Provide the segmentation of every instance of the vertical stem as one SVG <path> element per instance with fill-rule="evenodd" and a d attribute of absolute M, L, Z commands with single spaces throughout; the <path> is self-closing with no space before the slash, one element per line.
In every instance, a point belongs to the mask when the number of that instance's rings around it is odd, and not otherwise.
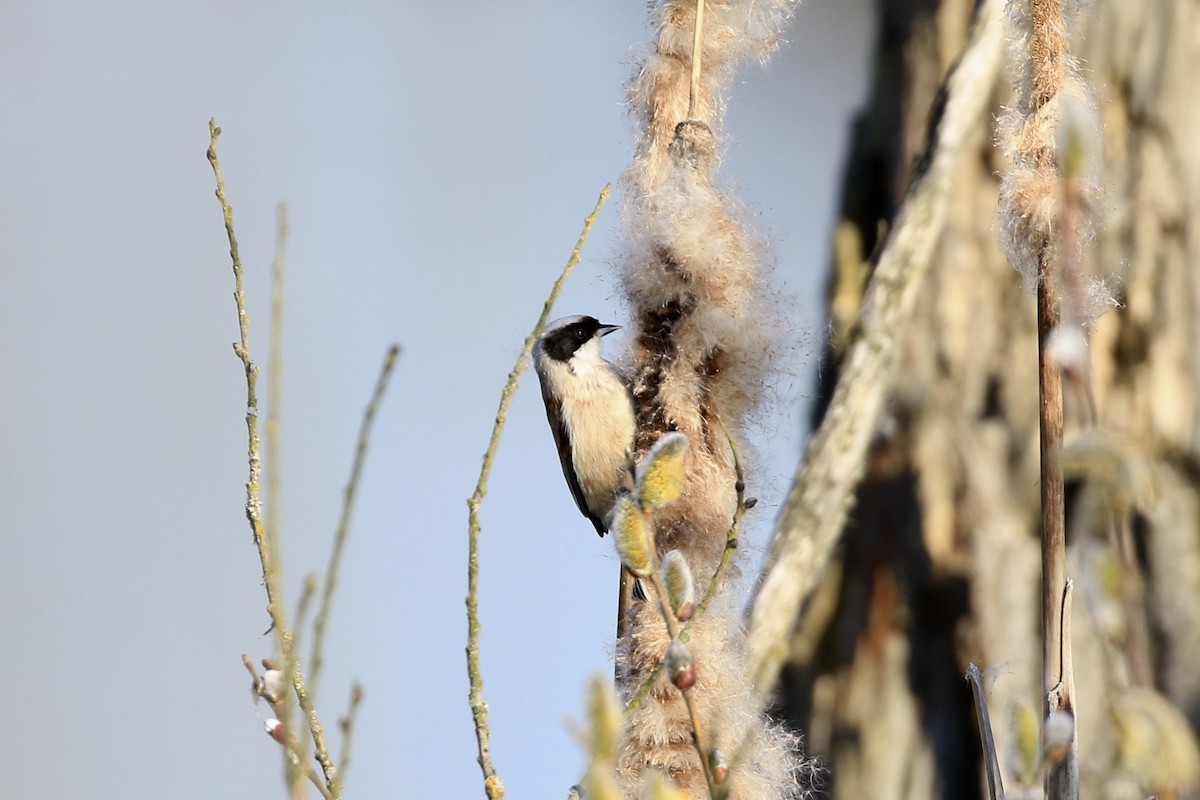
<path fill-rule="evenodd" d="M 1039 397 L 1041 516 L 1043 636 L 1043 696 L 1047 694 L 1059 680 L 1060 668 L 1058 638 L 1061 626 L 1060 614 L 1062 593 L 1065 580 L 1065 539 L 1063 481 L 1059 460 L 1063 433 L 1062 389 L 1060 372 L 1047 349 L 1047 337 L 1058 323 L 1057 292 L 1050 275 L 1044 274 L 1037 287 L 1037 316 L 1039 339 Z"/>
<path fill-rule="evenodd" d="M 1037 288 L 1037 315 L 1039 339 L 1039 402 L 1042 572 L 1043 642 L 1043 688 L 1044 716 L 1063 709 L 1058 699 L 1064 689 L 1064 660 L 1069 659 L 1069 629 L 1063 626 L 1063 606 L 1066 587 L 1064 489 L 1059 457 L 1063 435 L 1062 385 L 1060 372 L 1047 347 L 1049 334 L 1059 322 L 1057 288 L 1049 271 L 1044 269 Z M 1046 773 L 1046 797 L 1050 800 L 1076 800 L 1078 791 L 1076 750 L 1073 743 L 1064 764 L 1052 766 Z M 1067 702 L 1074 702 L 1068 695 Z"/>

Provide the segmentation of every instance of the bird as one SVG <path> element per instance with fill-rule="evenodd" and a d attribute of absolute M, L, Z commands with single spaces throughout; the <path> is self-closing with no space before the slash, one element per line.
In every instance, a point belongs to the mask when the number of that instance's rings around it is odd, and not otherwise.
<path fill-rule="evenodd" d="M 540 382 L 548 421 L 555 441 L 564 476 L 578 508 L 602 537 L 608 530 L 611 512 L 619 493 L 631 487 L 631 470 L 636 420 L 630 387 L 616 367 L 602 357 L 600 340 L 621 326 L 600 323 L 594 316 L 576 315 L 557 319 L 550 323 L 538 339 L 533 351 L 533 363 Z"/>

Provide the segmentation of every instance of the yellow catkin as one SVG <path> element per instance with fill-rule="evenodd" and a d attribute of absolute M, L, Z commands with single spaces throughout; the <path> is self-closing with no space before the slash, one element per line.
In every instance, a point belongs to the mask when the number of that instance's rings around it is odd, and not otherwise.
<path fill-rule="evenodd" d="M 659 439 L 646 455 L 637 471 L 637 495 L 642 507 L 648 510 L 656 510 L 673 502 L 682 494 L 686 482 L 685 459 L 688 443 L 686 436 L 674 431 Z"/>
<path fill-rule="evenodd" d="M 625 494 L 618 498 L 613 510 L 611 527 L 616 547 L 622 563 L 633 574 L 640 577 L 648 576 L 653 568 L 650 534 L 645 516 L 638 504 L 630 495 Z"/>

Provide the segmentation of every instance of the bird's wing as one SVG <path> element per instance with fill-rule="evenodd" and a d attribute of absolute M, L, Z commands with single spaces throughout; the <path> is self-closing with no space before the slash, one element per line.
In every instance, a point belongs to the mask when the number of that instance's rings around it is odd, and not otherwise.
<path fill-rule="evenodd" d="M 591 521 L 599 535 L 603 536 L 606 531 L 603 521 L 590 511 L 582 488 L 576 474 L 572 458 L 572 447 L 568 430 L 562 414 L 560 402 L 543 393 L 548 418 L 558 452 L 563 473 L 574 500 L 583 515 Z"/>

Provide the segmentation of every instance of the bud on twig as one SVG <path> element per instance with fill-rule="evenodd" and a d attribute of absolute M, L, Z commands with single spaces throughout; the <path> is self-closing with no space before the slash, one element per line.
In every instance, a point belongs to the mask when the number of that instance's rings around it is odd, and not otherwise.
<path fill-rule="evenodd" d="M 670 607 L 679 621 L 685 622 L 691 618 L 695 609 L 695 582 L 689 565 L 682 553 L 677 550 L 670 550 L 663 559 L 662 571 Z"/>
<path fill-rule="evenodd" d="M 686 691 L 694 686 L 696 679 L 696 671 L 689 648 L 680 639 L 673 639 L 669 645 L 665 659 L 666 670 L 674 685 L 682 691 Z"/>
<path fill-rule="evenodd" d="M 264 724 L 264 728 L 268 735 L 282 745 L 286 743 L 286 730 L 280 721 L 274 718 L 269 718 Z"/>
<path fill-rule="evenodd" d="M 715 784 L 723 784 L 728 780 L 730 769 L 728 760 L 724 753 L 718 748 L 714 748 L 709 755 L 710 770 Z"/>
<path fill-rule="evenodd" d="M 286 694 L 284 676 L 281 670 L 269 668 L 263 673 L 263 684 L 262 691 L 263 697 L 273 704 L 282 700 Z"/>

